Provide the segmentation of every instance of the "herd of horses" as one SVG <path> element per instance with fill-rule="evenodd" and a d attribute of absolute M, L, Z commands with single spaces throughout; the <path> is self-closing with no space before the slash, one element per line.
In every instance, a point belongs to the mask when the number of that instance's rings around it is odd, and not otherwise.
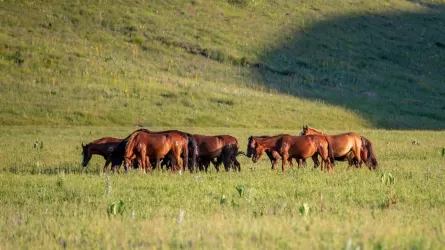
<path fill-rule="evenodd" d="M 238 155 L 245 155 L 255 163 L 266 153 L 274 170 L 281 159 L 283 172 L 288 162 L 292 167 L 294 158 L 298 163 L 298 168 L 306 164 L 306 159 L 312 158 L 315 168 L 321 165 L 321 171 L 332 172 L 335 161 L 348 161 L 349 166 L 361 167 L 363 163 L 370 169 L 376 169 L 378 164 L 374 153 L 371 141 L 364 137 L 352 132 L 335 135 L 325 134 L 318 130 L 304 125 L 299 137 L 287 134 L 281 134 L 273 136 L 249 136 L 246 153 L 241 151 L 237 138 L 229 135 L 220 135 L 212 136 L 188 133 L 176 130 L 160 131 L 156 132 L 145 129 L 136 130 L 125 138 L 105 137 L 82 145 L 82 166 L 86 167 L 93 154 L 101 155 L 105 158 L 104 172 L 108 171 L 108 167 L 111 163 L 111 169 L 118 172 L 123 163 L 126 173 L 130 168 L 137 167 L 144 173 L 149 172 L 156 168 L 166 168 L 176 172 L 186 168 L 191 172 L 208 170 L 211 162 L 218 172 L 222 163 L 226 171 L 230 170 L 241 171 L 241 166 L 237 159 Z M 320 163 L 318 156 L 322 159 Z"/>

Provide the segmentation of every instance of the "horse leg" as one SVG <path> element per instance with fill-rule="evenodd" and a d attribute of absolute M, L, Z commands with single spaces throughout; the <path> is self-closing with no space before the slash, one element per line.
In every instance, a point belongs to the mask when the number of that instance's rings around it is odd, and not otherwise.
<path fill-rule="evenodd" d="M 285 152 L 282 157 L 282 171 L 284 172 L 286 165 L 287 160 L 288 162 L 289 154 L 287 152 Z"/>
<path fill-rule="evenodd" d="M 291 157 L 290 159 L 289 157 L 288 162 L 290 166 L 291 167 L 292 167 L 293 169 L 294 165 Z"/>
<path fill-rule="evenodd" d="M 318 154 L 314 154 L 311 158 L 312 158 L 314 164 L 314 168 L 318 168 L 319 165 L 320 167 L 320 161 L 318 159 Z"/>
<path fill-rule="evenodd" d="M 213 158 L 212 160 L 211 158 L 211 161 L 214 165 L 216 169 L 217 172 L 219 172 L 219 166 L 221 165 L 222 161 L 222 157 L 220 156 L 218 157 L 217 158 L 216 163 Z"/>
<path fill-rule="evenodd" d="M 274 151 L 272 154 L 272 159 L 271 157 L 272 165 L 272 170 L 274 170 L 275 169 L 277 164 L 278 164 L 279 159 L 281 159 L 281 157 L 278 152 Z M 272 160 L 273 158 L 273 162 Z"/>
<path fill-rule="evenodd" d="M 106 160 L 105 164 L 103 168 L 103 171 L 104 173 L 107 172 L 108 166 L 111 162 L 112 161 L 108 158 L 110 157 L 107 157 Z"/>

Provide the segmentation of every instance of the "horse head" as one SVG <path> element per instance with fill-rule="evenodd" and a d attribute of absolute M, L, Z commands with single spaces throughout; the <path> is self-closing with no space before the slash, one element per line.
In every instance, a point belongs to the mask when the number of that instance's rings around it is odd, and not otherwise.
<path fill-rule="evenodd" d="M 89 144 L 85 144 L 83 143 L 81 144 L 82 148 L 82 163 L 81 163 L 83 167 L 86 167 L 92 156 L 91 152 L 89 148 Z"/>
<path fill-rule="evenodd" d="M 255 148 L 255 142 L 252 136 L 251 135 L 248 139 L 247 149 L 246 154 L 246 156 L 250 158 L 252 155 L 253 151 Z"/>
<path fill-rule="evenodd" d="M 308 126 L 306 125 L 307 126 L 303 125 L 302 132 L 301 130 L 300 136 L 306 135 L 308 131 Z"/>

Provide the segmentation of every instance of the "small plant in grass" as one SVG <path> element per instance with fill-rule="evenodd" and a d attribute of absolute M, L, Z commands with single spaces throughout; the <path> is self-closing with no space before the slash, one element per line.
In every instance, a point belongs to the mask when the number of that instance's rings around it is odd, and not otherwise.
<path fill-rule="evenodd" d="M 114 215 L 123 215 L 124 212 L 126 208 L 125 207 L 125 203 L 121 200 L 117 203 L 114 202 L 110 204 L 109 205 L 107 209 L 107 213 L 109 216 Z"/>
<path fill-rule="evenodd" d="M 220 198 L 220 203 L 221 205 L 226 203 L 227 199 L 225 195 L 223 194 Z"/>
<path fill-rule="evenodd" d="M 390 173 L 386 173 L 382 174 L 381 178 L 381 182 L 387 185 L 393 185 L 395 183 L 395 179 L 393 175 Z"/>
<path fill-rule="evenodd" d="M 242 197 L 244 194 L 245 189 L 245 185 L 243 184 L 239 184 L 236 186 L 235 187 L 238 192 L 240 197 Z"/>
<path fill-rule="evenodd" d="M 306 216 L 309 214 L 310 207 L 309 206 L 307 203 L 302 203 L 304 204 L 300 206 L 299 210 L 301 215 Z"/>
<path fill-rule="evenodd" d="M 397 200 L 395 191 L 393 187 L 395 183 L 395 177 L 390 173 L 384 173 L 381 177 L 381 182 L 387 186 L 388 186 L 388 192 L 387 199 L 381 204 L 381 208 L 390 208 L 395 204 L 397 203 Z"/>

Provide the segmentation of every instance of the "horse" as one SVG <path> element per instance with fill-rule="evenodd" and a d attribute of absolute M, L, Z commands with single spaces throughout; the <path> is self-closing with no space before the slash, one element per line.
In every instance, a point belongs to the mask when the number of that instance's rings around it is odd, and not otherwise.
<path fill-rule="evenodd" d="M 115 171 L 119 172 L 120 167 L 124 161 L 124 158 L 126 146 L 130 138 L 134 133 L 143 131 L 146 132 L 151 132 L 151 131 L 144 128 L 137 130 L 133 132 L 125 138 L 115 147 L 113 151 L 111 151 L 108 157 L 109 157 L 109 161 L 113 162 L 112 163 L 112 170 Z M 126 172 L 128 170 L 127 166 L 124 166 Z"/>
<path fill-rule="evenodd" d="M 217 171 L 219 171 L 219 167 L 222 162 L 221 154 L 222 152 L 222 148 L 227 145 L 232 144 L 239 150 L 239 145 L 238 141 L 235 137 L 228 135 L 222 135 L 210 136 L 197 134 L 193 134 L 197 144 L 198 150 L 198 166 L 201 171 L 204 169 L 207 171 L 211 161 L 213 163 Z M 216 163 L 213 159 L 217 158 Z"/>
<path fill-rule="evenodd" d="M 149 158 L 152 157 L 156 159 L 156 167 L 159 166 L 160 159 L 164 158 L 170 151 L 174 160 L 172 163 L 172 171 L 180 170 L 181 172 L 183 165 L 188 166 L 188 139 L 183 132 L 177 131 L 155 132 L 156 133 L 151 132 L 139 131 L 131 135 L 126 146 L 125 155 L 125 167 L 131 166 L 130 162 L 139 156 L 139 163 L 142 172 L 151 171 L 150 161 Z M 182 152 L 184 155 L 184 160 L 185 164 L 183 164 L 181 157 Z"/>
<path fill-rule="evenodd" d="M 185 162 L 188 162 L 188 168 L 192 173 L 196 163 L 197 151 L 197 147 L 196 142 L 194 138 L 191 134 L 176 130 L 173 130 L 154 132 L 144 128 L 137 130 L 133 132 L 124 139 L 123 140 L 110 155 L 112 162 L 116 162 L 116 164 L 113 164 L 113 169 L 118 171 L 120 166 L 124 160 L 124 157 L 128 141 L 132 135 L 138 132 L 155 133 L 163 133 L 176 132 L 182 134 L 182 136 L 186 137 L 188 142 L 188 160 Z M 168 168 L 172 168 L 172 160 L 169 153 L 167 157 L 162 158 L 161 167 L 165 166 Z M 150 159 L 150 164 L 156 168 L 156 159 Z M 184 150 L 182 150 L 181 158 L 184 158 Z M 126 165 L 124 165 L 125 171 L 129 171 Z M 133 156 L 132 159 L 136 158 L 136 156 Z"/>
<path fill-rule="evenodd" d="M 237 159 L 235 158 L 239 155 L 247 155 L 243 152 L 241 151 L 237 151 L 239 150 L 237 145 L 235 144 L 228 144 L 223 147 L 221 151 L 221 157 L 224 167 L 227 172 L 231 168 L 233 168 L 236 172 L 236 170 L 241 171 L 241 166 Z"/>
<path fill-rule="evenodd" d="M 275 161 L 273 162 L 272 169 L 275 169 L 277 163 L 280 156 L 282 163 L 282 171 L 284 171 L 286 162 L 293 158 L 297 159 L 299 168 L 301 168 L 304 160 L 311 157 L 316 165 L 318 161 L 317 155 L 321 155 L 323 160 L 322 165 L 322 171 L 323 169 L 323 163 L 326 162 L 330 171 L 330 162 L 333 161 L 331 155 L 332 151 L 327 140 L 323 140 L 323 138 L 318 136 L 307 136 L 309 137 L 302 136 L 280 135 L 268 138 L 261 138 L 249 137 L 248 149 L 247 156 L 252 155 L 252 161 L 256 163 L 265 151 L 269 151 L 276 156 L 274 156 Z"/>
<path fill-rule="evenodd" d="M 328 140 L 324 136 L 314 135 L 309 135 L 307 136 L 284 136 L 280 138 L 277 142 L 279 146 L 279 152 L 282 159 L 282 171 L 284 171 L 286 163 L 289 157 L 299 159 L 298 167 L 301 167 L 302 160 L 312 157 L 313 159 L 320 155 L 322 159 L 321 166 L 321 171 L 324 171 L 324 165 L 326 165 L 328 172 L 333 171 L 334 157 L 333 150 Z"/>
<path fill-rule="evenodd" d="M 272 145 L 275 145 L 276 141 L 283 136 L 287 135 L 289 134 L 280 134 L 273 136 L 251 136 L 248 138 L 247 151 L 246 156 L 253 159 L 252 160 L 255 164 L 261 157 L 265 152 L 268 157 L 272 165 L 272 169 L 275 169 L 276 165 L 281 158 L 278 152 Z M 256 141 L 262 141 L 267 144 L 256 145 Z M 293 166 L 292 158 L 289 158 L 289 165 Z M 258 152 L 253 154 L 255 148 L 257 148 Z M 317 161 L 318 163 L 318 158 Z"/>
<path fill-rule="evenodd" d="M 327 135 L 318 130 L 314 128 L 308 127 L 306 124 L 303 128 L 301 135 L 320 135 L 325 136 L 332 146 L 334 152 L 334 156 L 336 160 L 343 161 L 347 160 L 350 166 L 354 163 L 358 167 L 362 164 L 362 158 L 371 170 L 371 167 L 375 169 L 377 166 L 377 161 L 374 154 L 371 142 L 367 139 L 353 132 L 346 133 L 335 135 Z"/>
<path fill-rule="evenodd" d="M 121 164 L 117 161 L 114 161 L 110 156 L 111 152 L 123 141 L 123 139 L 111 137 L 104 137 L 93 141 L 87 144 L 82 144 L 82 167 L 86 167 L 92 157 L 93 154 L 100 155 L 106 160 L 105 164 L 103 168 L 103 172 L 106 172 L 109 164 L 113 162 L 113 164 Z"/>

